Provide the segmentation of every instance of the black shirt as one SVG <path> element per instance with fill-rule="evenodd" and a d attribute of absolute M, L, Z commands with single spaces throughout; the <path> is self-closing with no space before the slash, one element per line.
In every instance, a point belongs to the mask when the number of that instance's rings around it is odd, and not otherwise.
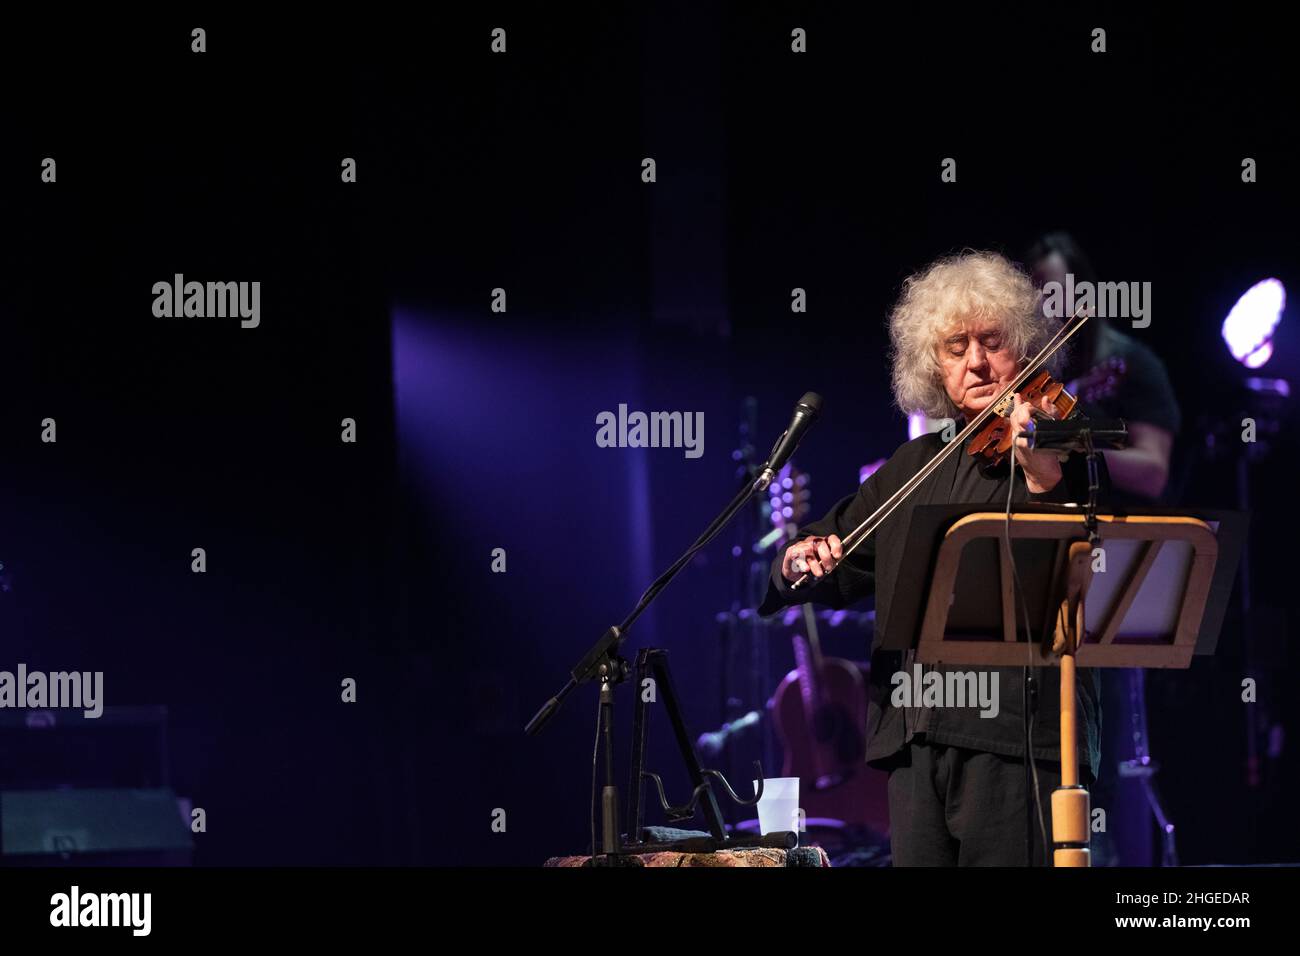
<path fill-rule="evenodd" d="M 1181 412 L 1164 364 L 1154 352 L 1135 338 L 1104 324 L 1099 329 L 1091 349 L 1092 367 L 1067 383 L 1067 389 L 1079 398 L 1079 412 L 1091 418 L 1117 418 L 1154 425 L 1176 436 L 1181 426 Z M 1113 505 L 1137 505 L 1153 503 L 1150 498 L 1115 488 L 1110 499 Z"/>
<path fill-rule="evenodd" d="M 1152 424 L 1176 435 L 1181 427 L 1181 412 L 1164 364 L 1154 352 L 1135 338 L 1103 324 L 1100 328 L 1093 352 L 1092 367 L 1067 383 L 1067 388 L 1079 398 L 1082 412 L 1090 417 L 1116 417 Z"/>
<path fill-rule="evenodd" d="M 925 667 L 941 673 L 953 669 L 998 675 L 998 716 L 981 718 L 978 707 L 895 707 L 891 699 L 895 672 L 913 673 L 911 654 L 880 649 L 889 627 L 890 602 L 896 586 L 912 508 L 925 504 L 960 503 L 988 504 L 993 511 L 1006 506 L 1009 476 L 1005 467 L 990 475 L 985 475 L 965 449 L 955 453 L 825 580 L 792 593 L 780 570 L 785 551 L 775 558 L 768 592 L 758 612 L 768 615 L 787 605 L 811 601 L 839 608 L 876 594 L 876 628 L 869 679 L 867 762 L 886 768 L 911 739 L 922 733 L 930 741 L 1012 756 L 1023 756 L 1022 668 Z M 834 534 L 844 537 L 944 447 L 942 437 L 930 433 L 905 444 L 851 496 L 840 501 L 822 520 L 804 527 L 796 539 Z M 1035 758 L 1059 761 L 1059 673 L 1053 668 L 1038 670 L 1040 690 L 1032 741 Z M 1080 752 L 1095 779 L 1099 765 L 1100 695 L 1096 670 L 1080 668 L 1076 688 Z M 1073 455 L 1063 466 L 1063 480 L 1047 495 L 1029 495 L 1020 469 L 1015 474 L 1013 501 L 1034 503 L 1080 501 L 1086 496 L 1086 466 L 1082 456 Z"/>
<path fill-rule="evenodd" d="M 1184 421 L 1164 364 L 1156 354 L 1137 339 L 1107 325 L 1102 325 L 1091 351 L 1092 365 L 1066 382 L 1066 388 L 1078 395 L 1082 411 L 1091 418 L 1119 418 L 1156 425 L 1171 434 L 1177 434 Z"/>

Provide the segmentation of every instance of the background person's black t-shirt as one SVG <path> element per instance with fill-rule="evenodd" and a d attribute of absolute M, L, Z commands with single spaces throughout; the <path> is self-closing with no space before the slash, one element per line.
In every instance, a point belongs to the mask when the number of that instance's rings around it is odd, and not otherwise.
<path fill-rule="evenodd" d="M 1093 367 L 1067 382 L 1067 389 L 1079 398 L 1081 411 L 1090 417 L 1114 417 L 1151 424 L 1177 435 L 1181 426 L 1181 411 L 1164 364 L 1150 348 L 1134 338 L 1107 325 L 1102 328 L 1097 346 Z"/>
<path fill-rule="evenodd" d="M 1131 424 L 1137 422 L 1156 426 L 1176 437 L 1181 427 L 1182 419 L 1181 411 L 1164 363 L 1150 348 L 1132 336 L 1103 324 L 1092 347 L 1091 367 L 1081 371 L 1068 367 L 1066 388 L 1079 399 L 1078 411 L 1090 418 L 1119 418 Z M 1151 499 L 1112 486 L 1110 501 L 1115 505 L 1154 503 Z"/>

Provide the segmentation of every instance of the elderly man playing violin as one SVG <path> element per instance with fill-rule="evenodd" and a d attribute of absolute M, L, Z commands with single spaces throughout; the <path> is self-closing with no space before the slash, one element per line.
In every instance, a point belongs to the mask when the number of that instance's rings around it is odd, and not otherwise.
<path fill-rule="evenodd" d="M 1014 459 L 993 468 L 962 450 L 951 455 L 857 548 L 846 553 L 842 539 L 928 463 L 961 428 L 923 435 L 903 445 L 852 494 L 842 500 L 820 521 L 807 525 L 774 561 L 768 592 L 759 610 L 764 615 L 806 600 L 839 608 L 876 595 L 876 632 L 869 685 L 867 763 L 887 772 L 893 863 L 900 866 L 1021 865 L 1046 861 L 1042 829 L 1036 825 L 1032 852 L 1027 848 L 1023 669 L 1006 667 L 974 669 L 997 694 L 996 707 L 924 705 L 915 698 L 897 702 L 895 674 L 915 674 L 912 653 L 881 650 L 899 574 L 912 507 L 928 504 L 977 503 L 1001 510 L 1009 499 L 1020 503 L 1084 501 L 1087 493 L 1086 462 L 1079 456 L 1030 450 L 1023 434 L 1033 414 L 1055 414 L 1045 399 L 1038 408 L 1022 402 L 1010 413 Z M 907 279 L 889 319 L 893 392 L 903 414 L 919 410 L 932 418 L 952 418 L 957 426 L 986 409 L 1060 326 L 1042 315 L 1033 281 L 1009 261 L 993 252 L 966 252 L 934 263 Z M 1051 791 L 1059 784 L 1059 682 L 1039 678 L 1031 744 L 1044 815 L 1049 813 Z M 1077 705 L 1082 783 L 1094 781 L 1099 762 L 1099 695 L 1095 670 L 1082 670 L 1079 677 Z M 791 587 L 807 573 L 811 586 Z M 945 672 L 954 668 L 940 665 L 923 669 Z"/>

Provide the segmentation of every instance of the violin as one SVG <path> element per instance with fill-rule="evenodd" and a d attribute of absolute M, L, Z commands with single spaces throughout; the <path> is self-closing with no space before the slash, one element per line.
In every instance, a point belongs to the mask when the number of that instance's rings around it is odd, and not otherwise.
<path fill-rule="evenodd" d="M 1017 393 L 1022 402 L 1029 402 L 1036 406 L 1045 398 L 1056 413 L 1053 417 L 1063 419 L 1071 417 L 1078 403 L 1078 399 L 1066 390 L 1063 383 L 1054 379 L 1047 370 L 1039 372 L 1016 393 L 1006 395 L 994 405 L 993 416 L 971 440 L 968 452 L 970 456 L 982 458 L 985 466 L 994 466 L 1003 462 L 1011 451 L 1014 442 L 1011 426 L 1010 416 L 1015 406 L 1014 400 Z M 1033 413 L 1035 417 L 1048 417 L 1036 407 Z"/>

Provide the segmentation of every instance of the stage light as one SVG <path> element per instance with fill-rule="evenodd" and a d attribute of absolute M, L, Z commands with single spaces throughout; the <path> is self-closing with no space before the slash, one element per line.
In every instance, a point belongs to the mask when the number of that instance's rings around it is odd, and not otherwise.
<path fill-rule="evenodd" d="M 1282 379 L 1267 379 L 1252 377 L 1246 380 L 1245 385 L 1250 391 L 1261 394 L 1273 396 L 1284 399 L 1289 398 L 1290 394 L 1289 381 Z"/>
<path fill-rule="evenodd" d="M 1280 321 L 1285 304 L 1285 291 L 1281 280 L 1270 278 L 1256 283 L 1240 297 L 1223 322 L 1222 336 L 1234 358 L 1249 368 L 1259 368 L 1271 358 L 1273 350 L 1273 333 Z"/>

